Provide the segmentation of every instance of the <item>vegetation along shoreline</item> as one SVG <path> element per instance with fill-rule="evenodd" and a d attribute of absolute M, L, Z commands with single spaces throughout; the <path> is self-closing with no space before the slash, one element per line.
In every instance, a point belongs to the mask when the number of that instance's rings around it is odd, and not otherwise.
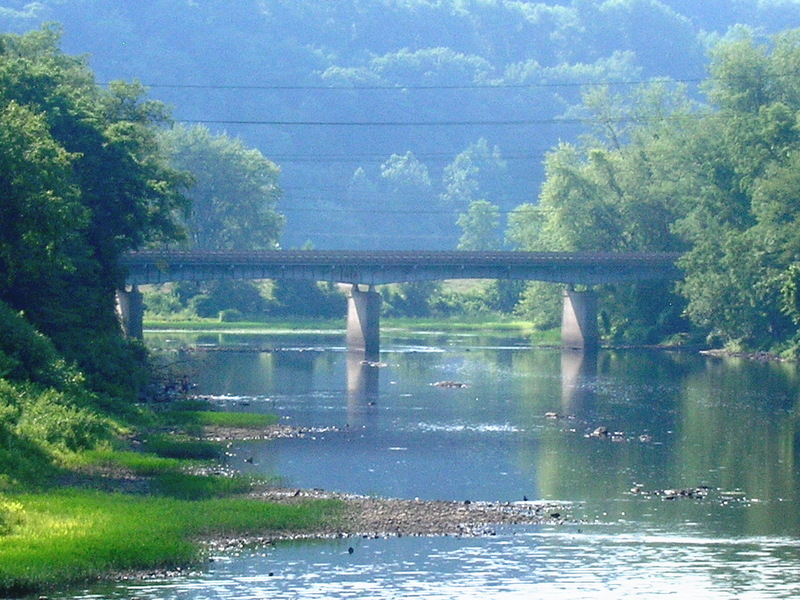
<path fill-rule="evenodd" d="M 170 401 L 155 402 L 164 374 L 152 349 L 121 331 L 125 303 L 141 299 L 153 328 L 225 332 L 266 330 L 276 336 L 298 330 L 341 336 L 349 299 L 335 282 L 292 279 L 177 281 L 127 292 L 123 255 L 158 248 L 224 251 L 312 248 L 580 252 L 666 252 L 679 254 L 677 280 L 584 285 L 597 295 L 599 336 L 611 347 L 701 347 L 751 360 L 800 358 L 800 93 L 800 28 L 800 2 L 734 2 L 726 12 L 704 2 L 628 1 L 539 3 L 506 1 L 156 2 L 141 10 L 121 10 L 121 2 L 0 2 L 0 597 L 36 594 L 123 573 L 165 573 L 201 564 L 210 546 L 319 535 L 471 535 L 491 533 L 492 523 L 560 523 L 569 508 L 527 503 L 424 503 L 282 489 L 279 482 L 232 473 L 221 460 L 227 442 L 252 436 L 302 435 L 304 430 L 279 426 L 276 417 L 225 413 L 172 384 Z M 502 280 L 402 281 L 378 286 L 384 327 L 463 335 L 513 335 L 521 345 L 557 345 L 565 286 L 551 282 Z"/>

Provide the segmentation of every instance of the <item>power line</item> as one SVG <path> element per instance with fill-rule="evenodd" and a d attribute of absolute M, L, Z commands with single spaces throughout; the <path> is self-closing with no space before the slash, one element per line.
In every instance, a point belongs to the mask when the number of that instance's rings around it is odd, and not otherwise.
<path fill-rule="evenodd" d="M 185 84 L 143 83 L 144 87 L 151 89 L 227 90 L 234 91 L 343 91 L 347 92 L 360 91 L 398 91 L 402 92 L 410 90 L 486 90 L 556 88 L 573 88 L 603 86 L 617 86 L 640 85 L 659 81 L 690 84 L 703 82 L 704 78 L 684 78 L 680 79 L 664 78 L 654 78 L 652 79 L 642 79 L 578 82 L 501 83 L 467 84 L 389 85 L 332 85 L 312 84 L 304 85 L 275 83 L 258 85 L 246 84 Z"/>
<path fill-rule="evenodd" d="M 651 117 L 623 117 L 615 119 L 585 118 L 572 117 L 568 118 L 559 117 L 534 119 L 484 120 L 407 121 L 340 121 L 306 120 L 300 121 L 278 120 L 211 119 L 176 119 L 182 123 L 225 125 L 286 126 L 315 127 L 439 127 L 462 126 L 470 127 L 491 126 L 524 126 L 547 125 L 584 125 L 588 123 L 616 124 L 633 123 L 646 123 L 656 121 L 680 120 L 708 118 L 714 116 L 705 113 L 687 115 L 671 115 L 667 116 L 659 115 Z"/>
<path fill-rule="evenodd" d="M 456 216 L 464 214 L 465 210 L 458 209 L 446 210 L 414 210 L 392 209 L 375 209 L 371 206 L 369 210 L 369 215 L 378 214 L 407 215 L 445 215 Z M 365 211 L 353 209 L 315 208 L 288 207 L 283 209 L 279 207 L 275 210 L 280 213 L 322 213 L 348 215 L 359 214 L 366 214 Z M 507 215 L 516 211 L 514 210 L 502 209 L 497 211 L 500 214 Z M 553 212 L 555 209 L 543 208 L 537 205 L 536 210 L 542 212 Z"/>
<path fill-rule="evenodd" d="M 379 160 L 384 161 L 388 160 L 390 156 L 386 153 L 380 154 L 377 153 L 369 155 L 356 155 L 349 157 L 342 155 L 307 155 L 303 156 L 299 155 L 292 156 L 268 155 L 270 160 L 277 163 L 358 163 L 364 161 L 370 161 Z M 428 162 L 435 161 L 443 161 L 452 162 L 457 155 L 453 154 L 414 154 L 415 158 Z M 511 155 L 501 155 L 498 160 L 500 161 L 521 160 L 530 160 L 542 158 L 539 154 L 515 154 Z M 539 151 L 544 152 L 552 150 L 552 148 L 544 148 Z"/>
<path fill-rule="evenodd" d="M 465 126 L 469 127 L 482 126 L 520 126 L 558 124 L 580 125 L 588 122 L 583 119 L 572 118 L 566 119 L 550 118 L 546 119 L 496 120 L 487 121 L 467 120 L 433 121 L 299 121 L 275 120 L 197 119 L 177 119 L 178 122 L 185 123 L 223 125 L 287 126 L 316 127 L 320 126 L 328 127 L 434 127 Z"/>

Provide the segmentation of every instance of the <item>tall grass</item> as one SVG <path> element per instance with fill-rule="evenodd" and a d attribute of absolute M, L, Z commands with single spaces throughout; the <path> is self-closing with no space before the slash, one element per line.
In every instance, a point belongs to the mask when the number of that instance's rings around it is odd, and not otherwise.
<path fill-rule="evenodd" d="M 216 536 L 239 536 L 313 529 L 335 520 L 343 505 L 335 501 L 316 501 L 298 505 L 278 505 L 242 498 L 231 498 L 191 501 L 162 497 L 130 496 L 89 491 L 70 490 L 34 495 L 0 496 L 0 596 L 17 596 L 89 581 L 117 572 L 174 568 L 199 564 L 202 554 L 194 540 Z"/>

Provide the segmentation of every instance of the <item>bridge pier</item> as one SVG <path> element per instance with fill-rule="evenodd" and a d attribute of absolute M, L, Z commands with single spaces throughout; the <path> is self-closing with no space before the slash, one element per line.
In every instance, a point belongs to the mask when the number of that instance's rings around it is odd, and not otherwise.
<path fill-rule="evenodd" d="M 353 284 L 348 293 L 348 310 L 346 339 L 348 351 L 362 352 L 367 359 L 378 360 L 380 349 L 380 312 L 382 299 L 379 293 L 375 291 L 373 286 L 369 286 L 367 291 L 361 291 L 358 284 Z"/>
<path fill-rule="evenodd" d="M 599 347 L 599 332 L 597 322 L 597 295 L 594 290 L 578 291 L 569 286 L 564 290 L 562 322 L 561 330 L 562 346 L 566 348 L 591 350 Z"/>
<path fill-rule="evenodd" d="M 129 292 L 125 289 L 117 290 L 116 295 L 116 309 L 118 318 L 125 337 L 143 340 L 143 324 L 144 308 L 143 295 L 134 284 Z"/>

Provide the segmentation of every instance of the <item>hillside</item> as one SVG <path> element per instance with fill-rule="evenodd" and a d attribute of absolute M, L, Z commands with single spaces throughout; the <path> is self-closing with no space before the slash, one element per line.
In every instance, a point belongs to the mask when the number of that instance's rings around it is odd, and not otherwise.
<path fill-rule="evenodd" d="M 519 204 L 536 201 L 543 178 L 543 155 L 561 140 L 575 140 L 586 128 L 579 118 L 565 117 L 589 87 L 605 81 L 622 90 L 631 83 L 663 76 L 683 81 L 692 89 L 705 75 L 707 45 L 739 22 L 771 32 L 800 25 L 800 2 L 793 0 L 712 2 L 621 0 L 535 3 L 494 0 L 334 1 L 242 0 L 232 3 L 219 0 L 112 0 L 100 3 L 83 0 L 46 0 L 35 3 L 5 0 L 0 3 L 0 30 L 21 33 L 53 20 L 64 25 L 63 48 L 68 53 L 87 54 L 99 81 L 136 79 L 150 87 L 151 96 L 173 105 L 176 120 L 205 123 L 214 131 L 225 131 L 258 148 L 281 167 L 284 196 L 277 208 L 288 217 L 282 246 L 295 247 L 311 241 L 318 248 L 453 248 L 459 237 L 456 220 L 474 200 L 488 199 L 506 214 Z"/>

